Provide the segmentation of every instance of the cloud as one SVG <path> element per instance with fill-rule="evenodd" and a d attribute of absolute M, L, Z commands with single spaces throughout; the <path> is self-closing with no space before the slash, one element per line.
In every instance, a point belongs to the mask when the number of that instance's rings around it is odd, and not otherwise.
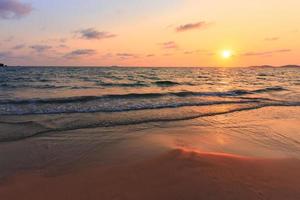
<path fill-rule="evenodd" d="M 167 42 L 162 43 L 158 44 L 161 45 L 163 49 L 175 49 L 179 48 L 179 47 L 176 42 L 172 41 Z"/>
<path fill-rule="evenodd" d="M 281 49 L 279 50 L 268 51 L 260 52 L 248 52 L 244 54 L 241 55 L 245 56 L 271 56 L 272 54 L 283 53 L 287 53 L 293 51 L 290 49 Z"/>
<path fill-rule="evenodd" d="M 116 56 L 122 59 L 136 58 L 140 57 L 136 54 L 128 53 L 117 53 Z"/>
<path fill-rule="evenodd" d="M 190 23 L 178 26 L 176 29 L 176 32 L 183 32 L 196 29 L 200 29 L 207 28 L 210 24 L 204 21 L 200 21 L 202 22 L 192 23 Z"/>
<path fill-rule="evenodd" d="M 48 39 L 42 41 L 46 43 L 47 42 L 62 43 L 66 43 L 67 42 L 67 38 L 52 38 Z"/>
<path fill-rule="evenodd" d="M 95 50 L 91 49 L 78 49 L 73 51 L 72 51 L 64 55 L 65 58 L 75 58 L 85 56 L 91 56 L 96 54 L 97 52 Z"/>
<path fill-rule="evenodd" d="M 280 39 L 279 37 L 268 37 L 263 40 L 267 41 L 276 41 Z"/>
<path fill-rule="evenodd" d="M 29 4 L 20 2 L 19 0 L 0 0 L 0 18 L 4 19 L 19 18 L 23 17 L 31 13 L 32 9 L 32 6 Z"/>
<path fill-rule="evenodd" d="M 116 35 L 108 32 L 102 31 L 96 31 L 98 30 L 91 28 L 87 28 L 89 29 L 84 29 L 77 31 L 76 30 L 76 34 L 79 34 L 79 37 L 83 39 L 92 40 L 98 40 L 112 38 L 118 36 Z"/>
<path fill-rule="evenodd" d="M 214 53 L 204 49 L 199 49 L 197 50 L 192 50 L 184 51 L 183 53 L 186 55 L 193 55 L 197 54 L 203 56 L 212 56 L 216 54 Z"/>
<path fill-rule="evenodd" d="M 45 45 L 33 45 L 29 47 L 34 50 L 38 53 L 42 53 L 52 48 L 51 46 Z"/>
<path fill-rule="evenodd" d="M 6 59 L 12 56 L 12 53 L 10 52 L 0 52 L 0 59 Z"/>
<path fill-rule="evenodd" d="M 24 44 L 20 44 L 18 45 L 17 45 L 13 47 L 12 48 L 12 49 L 17 50 L 25 48 L 27 46 Z"/>
<path fill-rule="evenodd" d="M 127 53 L 120 53 L 116 54 L 117 56 L 124 57 L 135 57 L 136 55 L 135 54 Z"/>
<path fill-rule="evenodd" d="M 194 54 L 207 53 L 207 51 L 205 50 L 191 50 L 189 51 L 184 51 L 184 54 Z"/>
<path fill-rule="evenodd" d="M 60 48 L 70 48 L 68 46 L 64 44 L 61 44 L 56 47 Z"/>

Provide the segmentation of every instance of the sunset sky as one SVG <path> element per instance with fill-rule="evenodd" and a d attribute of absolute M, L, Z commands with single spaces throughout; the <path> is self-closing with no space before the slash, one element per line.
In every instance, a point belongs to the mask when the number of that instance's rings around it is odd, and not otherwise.
<path fill-rule="evenodd" d="M 61 65 L 108 66 L 112 65 L 129 66 L 236 66 L 300 64 L 300 0 L 253 0 L 249 1 L 233 0 L 112 0 L 0 0 L 0 61 L 10 65 Z M 226 51 L 230 51 L 233 55 L 226 59 L 222 55 Z"/>

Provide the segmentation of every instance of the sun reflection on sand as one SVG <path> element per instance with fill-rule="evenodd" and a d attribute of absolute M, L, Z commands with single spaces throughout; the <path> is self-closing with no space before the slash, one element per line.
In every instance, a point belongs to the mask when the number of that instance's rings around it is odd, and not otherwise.
<path fill-rule="evenodd" d="M 227 144 L 227 140 L 225 139 L 223 135 L 218 134 L 216 137 L 217 144 L 218 143 L 220 144 L 223 145 Z"/>

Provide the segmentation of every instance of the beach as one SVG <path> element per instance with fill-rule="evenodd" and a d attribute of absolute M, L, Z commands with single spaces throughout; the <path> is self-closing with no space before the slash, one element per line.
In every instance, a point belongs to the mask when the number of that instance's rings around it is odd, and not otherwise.
<path fill-rule="evenodd" d="M 56 199 L 60 200 L 71 199 L 167 199 L 287 199 L 300 199 L 299 183 L 300 177 L 300 163 L 298 149 L 290 147 L 273 148 L 265 145 L 267 140 L 256 143 L 247 141 L 242 135 L 238 135 L 223 128 L 222 134 L 219 129 L 213 129 L 218 134 L 213 134 L 191 124 L 190 133 L 186 126 L 184 131 L 179 127 L 166 127 L 151 131 L 147 130 L 147 134 L 140 132 L 141 136 L 115 148 L 114 152 L 110 147 L 104 156 L 99 150 L 87 151 L 84 155 L 93 154 L 97 155 L 108 162 L 99 164 L 99 158 L 89 158 L 85 157 L 68 164 L 58 159 L 52 163 L 48 162 L 48 166 L 33 170 L 24 170 L 15 174 L 2 179 L 0 186 L 0 196 L 4 199 L 10 200 L 19 199 L 29 200 L 40 199 Z M 252 111 L 246 111 L 229 115 L 225 117 L 235 125 L 235 121 L 247 117 L 247 123 L 258 127 L 264 117 L 263 128 L 272 127 L 279 132 L 274 135 L 272 142 L 276 141 L 275 136 L 280 135 L 282 142 L 285 137 L 293 135 L 298 128 L 300 109 L 292 108 L 282 108 L 268 108 Z M 50 152 L 46 150 L 39 152 L 44 159 L 50 156 Z M 208 117 L 204 121 L 221 120 L 216 117 Z M 201 124 L 199 119 L 193 123 Z M 281 116 L 274 120 L 274 115 Z M 290 117 L 283 116 L 285 112 Z M 39 156 L 33 159 L 38 161 Z M 252 134 L 263 134 L 258 132 Z M 58 143 L 56 148 L 60 149 Z M 263 114 L 267 112 L 269 116 Z M 240 120 L 240 124 L 245 124 Z M 185 135 L 190 134 L 190 138 Z"/>
<path fill-rule="evenodd" d="M 89 68 L 58 69 L 46 68 L 27 68 L 21 70 L 24 79 L 30 75 L 32 84 L 17 81 L 19 71 L 13 71 L 2 88 L 4 92 L 0 98 L 0 199 L 10 200 L 21 199 L 27 200 L 50 199 L 66 200 L 89 199 L 218 199 L 288 199 L 295 200 L 300 198 L 300 144 L 299 127 L 300 119 L 298 76 L 287 76 L 296 73 L 295 69 L 262 69 L 254 71 L 250 69 L 230 69 L 226 70 L 212 69 L 209 73 L 202 69 L 128 69 Z M 108 79 L 120 80 L 122 84 L 115 82 L 113 86 L 106 83 Z M 152 74 L 164 74 L 154 81 L 152 76 L 145 76 Z M 61 77 L 50 75 L 49 71 L 58 71 Z M 203 79 L 203 73 L 213 81 Z M 215 80 L 217 71 L 220 80 Z M 195 80 L 191 86 L 188 80 Z M 140 80 L 145 80 L 143 87 Z"/>
<path fill-rule="evenodd" d="M 88 200 L 93 199 L 102 199 L 106 200 L 115 199 L 156 199 L 160 200 L 167 199 L 251 199 L 300 199 L 299 182 L 300 174 L 299 170 L 300 164 L 300 160 L 286 159 L 254 159 L 225 154 L 207 154 L 179 149 L 171 151 L 156 158 L 139 163 L 109 168 L 111 169 L 93 168 L 71 172 L 64 175 L 52 177 L 41 177 L 35 174 L 25 175 L 21 175 L 9 181 L 7 185 L 0 188 L 0 194 L 3 199 L 11 200 L 16 199 L 32 200 L 43 199 L 47 200 L 54 199 L 60 200 L 71 199 L 77 200 L 84 199 Z"/>

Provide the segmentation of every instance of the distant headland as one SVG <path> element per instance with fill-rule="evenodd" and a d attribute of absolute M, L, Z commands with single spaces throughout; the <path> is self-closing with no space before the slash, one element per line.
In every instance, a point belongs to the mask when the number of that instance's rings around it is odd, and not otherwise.
<path fill-rule="evenodd" d="M 6 67 L 8 66 L 2 63 L 0 63 L 0 67 Z"/>
<path fill-rule="evenodd" d="M 248 68 L 300 68 L 300 66 L 298 65 L 291 65 L 277 66 L 265 65 L 261 65 L 263 66 L 251 66 Z"/>

